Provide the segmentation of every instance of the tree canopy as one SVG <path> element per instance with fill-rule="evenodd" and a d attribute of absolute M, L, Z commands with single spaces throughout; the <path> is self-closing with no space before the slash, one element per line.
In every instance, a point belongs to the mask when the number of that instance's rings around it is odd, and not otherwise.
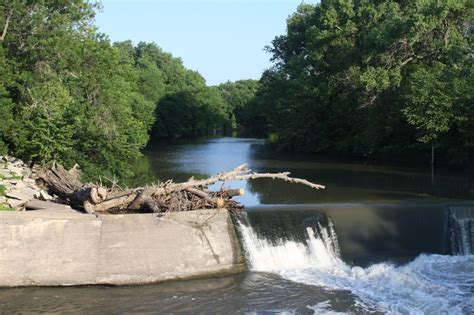
<path fill-rule="evenodd" d="M 317 5 L 303 4 L 287 19 L 287 34 L 276 37 L 268 48 L 275 65 L 263 74 L 257 96 L 262 112 L 267 114 L 266 131 L 277 133 L 281 147 L 298 150 L 318 152 L 340 152 L 365 156 L 386 151 L 396 151 L 426 144 L 440 147 L 447 151 L 469 151 L 473 144 L 472 140 L 473 92 L 473 2 L 468 0 L 450 1 L 431 1 L 421 0 L 405 1 L 383 0 L 373 1 L 323 0 Z M 456 137 L 456 146 L 451 140 Z"/>
<path fill-rule="evenodd" d="M 86 175 L 110 175 L 127 176 L 132 173 L 131 167 L 150 138 L 171 138 L 215 134 L 237 129 L 245 135 L 262 136 L 271 134 L 280 148 L 314 152 L 332 152 L 363 156 L 435 147 L 460 163 L 469 161 L 474 145 L 473 2 L 468 0 L 433 1 L 421 0 L 323 0 L 317 5 L 303 4 L 287 19 L 287 33 L 276 37 L 267 49 L 271 54 L 274 65 L 263 73 L 260 80 L 243 80 L 210 87 L 198 72 L 187 69 L 181 60 L 164 51 L 156 44 L 141 42 L 134 46 L 131 41 L 111 43 L 107 36 L 98 32 L 92 21 L 100 4 L 85 0 L 4 0 L 0 5 L 0 154 L 10 153 L 33 163 L 42 163 L 56 160 L 69 167 L 78 162 Z"/>
<path fill-rule="evenodd" d="M 165 52 L 154 43 L 140 43 L 134 47 L 130 41 L 111 44 L 104 34 L 98 33 L 92 22 L 99 5 L 85 0 L 62 1 L 56 0 L 26 1 L 8 0 L 0 4 L 0 111 L 2 119 L 0 126 L 0 155 L 9 152 L 25 160 L 40 163 L 56 160 L 68 166 L 78 162 L 87 175 L 130 175 L 132 162 L 140 155 L 140 150 L 148 143 L 150 133 L 157 137 L 195 136 L 227 128 L 231 125 L 231 115 L 227 105 L 215 88 L 208 87 L 200 74 L 185 68 L 181 60 Z"/>

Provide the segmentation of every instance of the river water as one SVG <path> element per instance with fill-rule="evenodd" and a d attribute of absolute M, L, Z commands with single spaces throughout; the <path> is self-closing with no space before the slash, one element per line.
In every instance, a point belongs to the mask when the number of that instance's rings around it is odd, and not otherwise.
<path fill-rule="evenodd" d="M 140 185 L 170 178 L 179 181 L 192 177 L 205 177 L 247 163 L 254 171 L 267 172 L 291 171 L 292 175 L 326 185 L 326 190 L 318 191 L 297 185 L 268 180 L 224 184 L 233 187 L 244 187 L 247 193 L 239 198 L 246 206 L 246 215 L 236 221 L 250 271 L 239 275 L 211 279 L 174 282 L 144 286 L 122 287 L 92 286 L 61 288 L 28 288 L 0 289 L 0 313 L 84 313 L 93 314 L 116 313 L 231 314 L 304 314 L 375 313 L 414 314 L 474 314 L 474 211 L 472 179 L 466 173 L 450 170 L 437 170 L 433 179 L 429 167 L 407 167 L 379 166 L 330 160 L 313 156 L 277 154 L 259 139 L 215 138 L 171 144 L 158 143 L 148 147 L 144 157 L 136 166 L 137 176 L 129 181 L 132 185 Z"/>

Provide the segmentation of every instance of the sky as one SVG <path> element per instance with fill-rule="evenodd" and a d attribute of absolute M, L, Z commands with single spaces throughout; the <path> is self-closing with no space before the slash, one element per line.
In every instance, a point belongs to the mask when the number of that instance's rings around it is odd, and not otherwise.
<path fill-rule="evenodd" d="M 271 44 L 274 37 L 286 33 L 286 18 L 295 11 L 302 0 L 136 0 L 102 0 L 102 11 L 96 15 L 96 24 L 101 32 L 106 33 L 113 42 L 131 39 L 134 45 L 141 41 L 154 42 L 166 51 L 171 53 L 176 57 L 181 57 L 185 66 L 190 69 L 198 71 L 205 78 L 208 85 L 214 85 L 228 81 L 234 81 L 244 79 L 259 79 L 263 71 L 271 66 L 270 54 L 264 51 L 264 47 Z M 304 3 L 316 3 L 316 0 L 305 0 Z"/>

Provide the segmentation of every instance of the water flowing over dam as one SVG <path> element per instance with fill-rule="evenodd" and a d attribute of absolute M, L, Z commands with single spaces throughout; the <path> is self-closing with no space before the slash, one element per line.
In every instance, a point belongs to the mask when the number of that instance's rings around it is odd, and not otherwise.
<path fill-rule="evenodd" d="M 453 207 L 448 209 L 448 222 L 450 227 L 449 240 L 455 255 L 421 254 L 414 259 L 401 264 L 384 261 L 363 267 L 346 263 L 341 256 L 337 235 L 332 219 L 319 211 L 306 210 L 313 215 L 304 215 L 298 225 L 288 212 L 271 211 L 273 216 L 287 217 L 278 223 L 286 222 L 286 226 L 279 226 L 280 230 L 299 231 L 293 235 L 288 233 L 269 235 L 260 225 L 264 221 L 259 221 L 261 213 L 254 214 L 250 212 L 247 218 L 239 220 L 238 225 L 250 268 L 254 271 L 274 273 L 286 279 L 308 285 L 323 287 L 330 290 L 347 290 L 356 296 L 355 303 L 365 311 L 372 311 L 394 313 L 446 313 L 453 314 L 472 313 L 474 309 L 474 256 L 470 255 L 472 248 L 472 224 L 474 217 L 471 209 Z M 330 301 L 312 306 L 307 306 L 317 313 L 331 310 Z"/>
<path fill-rule="evenodd" d="M 458 255 L 472 255 L 474 252 L 474 207 L 467 207 L 450 207 L 447 212 L 447 222 L 449 230 L 450 240 L 450 244 L 452 253 Z"/>
<path fill-rule="evenodd" d="M 474 299 L 473 212 L 474 189 L 472 178 L 462 171 L 437 169 L 433 182 L 430 168 L 364 164 L 356 161 L 339 161 L 329 158 L 277 153 L 260 139 L 226 138 L 213 138 L 193 141 L 151 145 L 136 168 L 137 175 L 135 187 L 172 179 L 176 182 L 187 180 L 190 176 L 208 177 L 224 170 L 230 170 L 243 163 L 248 163 L 253 170 L 260 172 L 290 171 L 292 175 L 326 185 L 327 189 L 318 191 L 296 185 L 268 180 L 225 183 L 232 188 L 245 188 L 246 194 L 237 198 L 246 206 L 247 220 L 237 223 L 237 231 L 245 248 L 248 272 L 224 277 L 172 282 L 142 286 L 104 286 L 0 288 L 0 313 L 40 313 L 103 314 L 131 313 L 242 314 L 360 314 L 372 313 L 417 314 L 474 314 Z M 187 254 L 192 259 L 193 250 Z"/>

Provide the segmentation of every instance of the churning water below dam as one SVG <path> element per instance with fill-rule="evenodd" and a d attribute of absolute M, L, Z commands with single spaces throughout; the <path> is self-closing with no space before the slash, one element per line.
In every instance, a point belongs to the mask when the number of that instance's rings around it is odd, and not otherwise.
<path fill-rule="evenodd" d="M 284 279 L 300 283 L 337 291 L 348 291 L 356 297 L 348 308 L 337 310 L 344 312 L 373 312 L 403 314 L 472 314 L 474 310 L 474 257 L 472 253 L 474 242 L 474 207 L 448 207 L 444 210 L 445 223 L 440 229 L 445 233 L 438 248 L 440 252 L 450 251 L 454 255 L 421 253 L 412 260 L 401 263 L 401 256 L 398 257 L 398 263 L 387 257 L 381 262 L 359 266 L 347 263 L 343 258 L 334 224 L 331 218 L 320 212 L 307 210 L 300 226 L 301 231 L 296 237 L 258 233 L 253 226 L 257 221 L 261 225 L 265 220 L 261 214 L 252 214 L 239 222 L 239 228 L 247 255 L 248 263 L 253 271 L 276 273 Z M 317 313 L 335 311 L 330 299 L 307 307 Z M 283 216 L 293 230 L 295 220 L 290 217 L 295 214 L 285 209 L 279 216 Z M 405 260 L 414 252 L 407 250 Z M 414 236 L 412 243 L 419 242 Z M 399 255 L 404 249 L 399 247 Z M 411 224 L 416 228 L 416 221 Z M 417 246 L 423 246 L 423 241 Z M 366 228 L 361 224 L 360 229 Z M 419 233 L 426 232 L 420 229 Z"/>

